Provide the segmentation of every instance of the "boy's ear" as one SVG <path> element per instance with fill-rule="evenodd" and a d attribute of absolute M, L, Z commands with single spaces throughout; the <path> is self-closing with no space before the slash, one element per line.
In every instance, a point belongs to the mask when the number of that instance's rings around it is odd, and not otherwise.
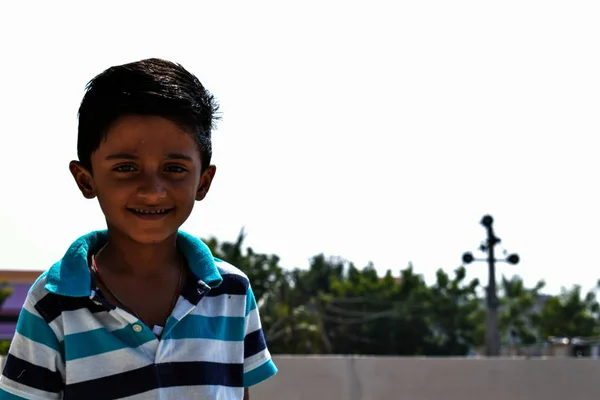
<path fill-rule="evenodd" d="M 96 197 L 96 195 L 91 174 L 79 161 L 71 161 L 69 165 L 70 171 L 74 178 L 77 185 L 85 198 L 92 199 Z"/>
<path fill-rule="evenodd" d="M 196 201 L 202 201 L 206 196 L 210 188 L 212 182 L 214 178 L 216 172 L 216 168 L 214 165 L 210 165 L 202 174 L 196 195 Z"/>

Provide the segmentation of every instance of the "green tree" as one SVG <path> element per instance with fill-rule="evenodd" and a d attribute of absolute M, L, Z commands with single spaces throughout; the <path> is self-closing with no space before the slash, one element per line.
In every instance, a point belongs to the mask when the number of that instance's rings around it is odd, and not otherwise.
<path fill-rule="evenodd" d="M 537 321 L 542 338 L 547 338 L 552 336 L 561 337 L 585 337 L 594 336 L 599 333 L 598 315 L 599 311 L 599 306 L 596 296 L 596 291 L 592 290 L 583 295 L 580 286 L 577 285 L 568 290 L 563 288 L 560 295 L 551 297 L 544 305 Z"/>
<path fill-rule="evenodd" d="M 13 293 L 13 288 L 9 286 L 8 282 L 0 283 L 0 308 L 4 301 Z M 0 341 L 0 355 L 7 355 L 10 345 L 11 341 L 9 339 L 5 341 Z"/>
<path fill-rule="evenodd" d="M 535 308 L 540 298 L 540 292 L 545 285 L 545 281 L 540 281 L 532 288 L 526 288 L 523 281 L 520 277 L 516 275 L 508 279 L 503 275 L 500 286 L 500 292 L 499 325 L 501 337 L 505 343 L 513 331 L 519 342 L 526 345 L 536 343 L 539 339 L 535 328 L 540 316 L 535 312 Z"/>
<path fill-rule="evenodd" d="M 318 285 L 322 285 L 326 274 L 319 264 L 320 258 L 316 257 L 316 263 L 306 277 L 304 271 L 285 272 L 279 265 L 279 257 L 272 254 L 257 253 L 250 247 L 244 247 L 245 233 L 243 228 L 234 242 L 220 242 L 217 238 L 212 237 L 205 241 L 214 256 L 235 266 L 247 275 L 252 285 L 252 289 L 258 304 L 263 329 L 271 351 L 275 353 L 301 354 L 306 353 L 319 353 L 323 352 L 322 334 L 319 328 L 317 316 L 309 306 L 311 301 L 318 289 Z"/>
<path fill-rule="evenodd" d="M 265 334 L 273 353 L 310 354 L 437 355 L 466 355 L 472 347 L 483 345 L 485 330 L 485 300 L 478 295 L 479 284 L 477 280 L 467 281 L 465 268 L 458 268 L 450 275 L 441 269 L 437 271 L 435 282 L 429 287 L 410 263 L 396 278 L 389 270 L 381 277 L 372 263 L 361 269 L 350 262 L 338 257 L 328 257 L 321 253 L 311 258 L 308 269 L 282 269 L 278 255 L 259 253 L 244 245 L 245 234 L 242 229 L 234 242 L 220 242 L 214 237 L 206 241 L 215 256 L 236 266 L 248 275 L 258 302 Z M 551 297 L 541 306 L 543 280 L 532 287 L 526 287 L 519 276 L 509 278 L 503 277 L 500 283 L 499 323 L 502 336 L 506 341 L 513 330 L 522 344 L 531 344 L 551 336 L 592 336 L 599 333 L 599 307 L 594 290 L 584 294 L 578 286 Z"/>
<path fill-rule="evenodd" d="M 437 278 L 435 284 L 431 288 L 430 310 L 433 340 L 434 345 L 431 351 L 431 355 L 466 355 L 472 347 L 480 345 L 482 341 L 482 336 L 478 335 L 477 328 L 483 326 L 485 315 L 481 312 L 482 308 L 481 302 L 477 295 L 477 290 L 479 286 L 479 282 L 476 278 L 465 284 L 466 272 L 464 266 L 454 270 L 454 275 L 452 279 L 441 268 L 437 272 Z"/>
<path fill-rule="evenodd" d="M 411 268 L 404 271 L 400 283 L 388 272 L 383 278 L 379 277 L 372 263 L 360 270 L 350 263 L 346 274 L 336 279 L 328 296 L 322 296 L 322 311 L 326 329 L 331 341 L 334 345 L 334 352 L 344 354 L 407 354 L 419 346 L 423 352 L 422 339 L 427 332 L 425 320 L 416 309 L 419 305 L 415 300 L 418 293 L 418 286 L 425 287 L 421 277 L 414 275 Z"/>
<path fill-rule="evenodd" d="M 461 268 L 456 270 L 452 279 L 440 269 L 437 275 L 437 281 L 432 287 L 428 287 L 421 276 L 415 273 L 411 264 L 401 272 L 399 279 L 395 279 L 389 270 L 383 278 L 378 276 L 372 264 L 360 271 L 351 265 L 345 277 L 337 281 L 325 305 L 327 329 L 337 352 L 342 353 L 416 355 L 465 355 L 474 344 L 474 328 L 479 324 L 478 315 L 479 303 L 476 292 L 478 281 L 474 280 L 465 285 L 465 270 Z"/>
<path fill-rule="evenodd" d="M 1 284 L 0 282 L 0 307 L 4 302 L 13 292 L 13 288 L 9 286 L 10 285 L 6 282 L 2 282 Z"/>
<path fill-rule="evenodd" d="M 267 336 L 274 336 L 276 340 L 283 340 L 286 344 L 287 353 L 307 353 L 318 354 L 334 352 L 328 329 L 323 312 L 324 300 L 331 291 L 332 283 L 343 275 L 345 261 L 340 258 L 330 257 L 326 258 L 322 253 L 311 259 L 308 270 L 295 269 L 286 274 L 285 296 L 279 296 L 275 307 L 279 307 L 287 313 L 286 318 L 278 317 L 278 332 L 285 332 L 284 336 L 278 338 L 278 334 L 272 332 L 276 325 L 272 326 Z M 286 331 L 281 331 L 283 326 Z"/>

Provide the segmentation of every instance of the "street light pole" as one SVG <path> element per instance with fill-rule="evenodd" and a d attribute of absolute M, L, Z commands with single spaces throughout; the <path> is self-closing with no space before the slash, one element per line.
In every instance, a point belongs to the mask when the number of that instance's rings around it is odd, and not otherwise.
<path fill-rule="evenodd" d="M 486 261 L 488 264 L 488 285 L 486 289 L 486 305 L 487 309 L 486 320 L 485 347 L 487 356 L 500 356 L 500 340 L 498 322 L 498 308 L 499 302 L 497 296 L 497 292 L 495 270 L 495 265 L 496 261 L 516 264 L 520 261 L 518 254 L 512 254 L 505 259 L 496 259 L 494 249 L 496 244 L 500 243 L 500 239 L 496 237 L 493 228 L 493 218 L 489 215 L 482 217 L 481 224 L 486 228 L 487 234 L 487 241 L 480 246 L 480 250 L 487 251 L 487 259 L 475 259 L 471 252 L 464 253 L 462 258 L 464 263 L 468 264 L 474 261 Z"/>
<path fill-rule="evenodd" d="M 497 310 L 498 312 L 498 302 L 496 285 L 495 266 L 495 258 L 494 249 L 498 239 L 494 234 L 493 227 L 493 219 L 489 216 L 482 218 L 482 225 L 486 226 L 487 234 L 487 241 L 486 245 L 488 253 L 488 283 L 486 301 L 487 299 L 486 332 L 485 336 L 486 348 L 486 354 L 489 356 L 500 356 L 500 343 L 498 321 Z"/>

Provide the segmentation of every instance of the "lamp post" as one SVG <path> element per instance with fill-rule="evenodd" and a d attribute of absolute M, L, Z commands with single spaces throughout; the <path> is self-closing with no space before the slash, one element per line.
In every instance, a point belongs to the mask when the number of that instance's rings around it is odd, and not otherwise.
<path fill-rule="evenodd" d="M 493 218 L 489 215 L 485 215 L 480 222 L 486 229 L 487 235 L 487 240 L 481 244 L 480 250 L 487 253 L 487 259 L 476 259 L 471 252 L 465 252 L 462 257 L 463 263 L 469 264 L 475 261 L 486 261 L 488 264 L 488 285 L 486 289 L 486 305 L 487 309 L 485 342 L 486 352 L 487 356 L 500 356 L 500 342 L 497 311 L 498 309 L 498 303 L 495 272 L 495 262 L 506 262 L 514 265 L 519 263 L 519 256 L 516 254 L 510 254 L 504 259 L 495 259 L 494 247 L 501 241 L 495 234 L 493 228 Z"/>

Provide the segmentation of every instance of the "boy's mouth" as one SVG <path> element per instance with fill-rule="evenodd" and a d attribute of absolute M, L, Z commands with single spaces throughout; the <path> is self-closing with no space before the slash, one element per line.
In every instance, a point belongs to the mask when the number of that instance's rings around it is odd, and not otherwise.
<path fill-rule="evenodd" d="M 146 219 L 158 219 L 164 216 L 174 210 L 174 208 L 154 208 L 150 209 L 142 208 L 127 208 L 128 211 L 141 218 Z"/>

